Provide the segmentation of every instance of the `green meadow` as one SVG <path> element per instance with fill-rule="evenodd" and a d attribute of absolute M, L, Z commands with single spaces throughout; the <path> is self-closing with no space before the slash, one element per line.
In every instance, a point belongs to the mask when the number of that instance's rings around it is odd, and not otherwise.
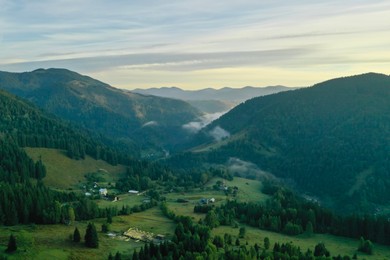
<path fill-rule="evenodd" d="M 5 254 L 10 260 L 13 259 L 107 259 L 110 252 L 114 255 L 117 251 L 128 255 L 132 253 L 134 249 L 141 247 L 144 244 L 130 239 L 127 242 L 118 236 L 131 227 L 156 234 L 161 234 L 170 238 L 173 233 L 175 226 L 174 222 L 165 217 L 158 208 L 153 208 L 141 213 L 136 213 L 126 216 L 113 217 L 113 222 L 110 226 L 110 232 L 117 234 L 117 237 L 109 237 L 107 234 L 100 232 L 101 226 L 105 221 L 105 219 L 97 219 L 90 221 L 94 223 L 98 231 L 99 241 L 99 249 L 93 249 L 87 248 L 83 245 L 83 239 L 88 221 L 76 222 L 69 225 L 30 225 L 26 226 L 0 227 L 0 256 L 4 252 L 10 234 L 14 234 L 16 237 L 18 248 L 17 252 L 10 254 Z M 70 235 L 73 234 L 75 227 L 78 227 L 82 238 L 82 242 L 75 244 L 70 239 Z"/>
<path fill-rule="evenodd" d="M 47 174 L 44 181 L 47 186 L 60 189 L 67 189 L 71 188 L 76 189 L 80 188 L 79 184 L 86 181 L 85 174 L 98 172 L 104 178 L 106 182 L 114 182 L 119 179 L 121 174 L 125 172 L 125 167 L 121 165 L 113 166 L 102 160 L 96 160 L 88 156 L 83 160 L 73 160 L 66 156 L 64 152 L 56 149 L 40 148 L 24 148 L 28 155 L 35 161 L 41 159 L 46 167 Z"/>

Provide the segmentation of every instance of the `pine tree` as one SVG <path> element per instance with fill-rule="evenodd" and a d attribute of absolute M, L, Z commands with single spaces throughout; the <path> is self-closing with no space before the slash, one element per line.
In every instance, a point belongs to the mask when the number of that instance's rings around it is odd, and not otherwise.
<path fill-rule="evenodd" d="M 122 258 L 121 254 L 119 254 L 121 253 L 117 251 L 115 256 L 115 260 L 121 260 Z"/>
<path fill-rule="evenodd" d="M 101 227 L 101 231 L 104 233 L 107 233 L 109 230 L 109 224 L 107 223 L 103 223 Z"/>
<path fill-rule="evenodd" d="M 85 236 L 85 244 L 87 247 L 94 248 L 98 248 L 99 245 L 98 236 L 95 225 L 93 223 L 89 223 L 87 227 L 87 228 Z"/>
<path fill-rule="evenodd" d="M 264 247 L 267 251 L 270 247 L 270 241 L 268 237 L 265 237 L 264 240 Z"/>
<path fill-rule="evenodd" d="M 79 231 L 77 227 L 76 227 L 74 231 L 73 238 L 73 242 L 78 243 L 80 242 L 81 238 L 80 232 Z"/>
<path fill-rule="evenodd" d="M 11 253 L 16 251 L 17 250 L 16 237 L 15 239 L 14 235 L 11 234 L 9 238 L 9 240 L 7 248 L 5 251 L 8 253 Z"/>

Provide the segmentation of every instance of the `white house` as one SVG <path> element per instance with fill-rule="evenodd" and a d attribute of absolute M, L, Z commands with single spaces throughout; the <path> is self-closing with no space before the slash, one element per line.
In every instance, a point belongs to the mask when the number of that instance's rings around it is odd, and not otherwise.
<path fill-rule="evenodd" d="M 135 190 L 129 190 L 128 193 L 133 194 L 139 194 L 139 191 Z"/>
<path fill-rule="evenodd" d="M 103 196 L 107 196 L 107 194 L 108 192 L 106 188 L 103 188 L 99 189 L 99 194 Z"/>

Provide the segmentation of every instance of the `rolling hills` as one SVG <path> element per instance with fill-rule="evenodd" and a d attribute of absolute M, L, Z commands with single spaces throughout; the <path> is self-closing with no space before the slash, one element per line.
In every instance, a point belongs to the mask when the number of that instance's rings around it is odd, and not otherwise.
<path fill-rule="evenodd" d="M 390 165 L 388 158 L 390 147 L 390 76 L 379 74 L 370 73 L 361 75 L 330 80 L 307 88 L 251 99 L 233 109 L 203 129 L 193 142 L 191 153 L 186 153 L 176 158 L 172 158 L 171 162 L 190 165 L 202 162 L 225 164 L 231 157 L 254 163 L 261 169 L 291 183 L 295 184 L 297 189 L 310 195 L 318 197 L 324 203 L 335 206 L 346 211 L 351 210 L 365 211 L 374 210 L 376 205 L 386 205 L 390 198 L 387 191 L 390 187 L 389 175 Z M 214 132 L 222 134 L 217 140 Z"/>
<path fill-rule="evenodd" d="M 146 95 L 151 95 L 184 100 L 200 110 L 207 113 L 224 112 L 232 108 L 236 105 L 246 100 L 254 97 L 267 95 L 294 89 L 282 86 L 254 87 L 247 86 L 242 88 L 234 88 L 226 87 L 219 89 L 208 88 L 199 90 L 185 90 L 175 87 L 168 87 L 144 89 L 136 89 L 131 91 L 134 93 L 138 93 Z"/>
<path fill-rule="evenodd" d="M 177 142 L 184 133 L 181 126 L 202 114 L 196 109 L 182 101 L 171 99 L 137 94 L 123 91 L 112 87 L 107 84 L 65 69 L 39 69 L 31 72 L 19 73 L 0 72 L 0 88 L 28 100 L 43 109 L 59 117 L 77 124 L 85 128 L 112 138 L 121 140 L 130 144 L 136 144 L 142 149 L 166 147 Z"/>

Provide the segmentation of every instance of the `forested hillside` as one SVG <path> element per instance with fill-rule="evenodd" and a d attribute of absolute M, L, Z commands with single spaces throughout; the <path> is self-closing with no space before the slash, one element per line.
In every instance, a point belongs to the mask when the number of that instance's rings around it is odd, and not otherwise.
<path fill-rule="evenodd" d="M 390 76 L 370 73 L 362 75 L 326 81 L 309 88 L 286 92 L 253 99 L 235 108 L 207 127 L 197 138 L 196 145 L 202 145 L 194 149 L 194 153 L 188 153 L 172 159 L 172 162 L 189 164 L 205 161 L 217 163 L 226 163 L 231 156 L 255 163 L 262 169 L 284 179 L 293 180 L 301 191 L 320 197 L 323 202 L 333 203 L 344 210 L 365 210 L 372 209 L 374 205 L 386 205 L 390 198 L 388 191 L 390 187 L 389 175 L 390 165 L 388 158 L 390 146 Z M 222 141 L 216 142 L 211 133 L 216 128 L 222 129 L 228 133 Z"/>
<path fill-rule="evenodd" d="M 73 122 L 89 130 L 126 142 L 131 145 L 135 143 L 144 149 L 150 147 L 165 147 L 176 142 L 185 134 L 181 126 L 189 122 L 201 114 L 200 112 L 183 101 L 137 94 L 123 91 L 91 78 L 63 69 L 40 69 L 32 72 L 16 73 L 0 72 L 0 88 L 11 92 L 32 102 L 45 110 L 62 118 Z"/>
<path fill-rule="evenodd" d="M 0 119 L 0 131 L 2 135 L 13 140 L 15 144 L 21 147 L 39 147 L 52 148 L 66 150 L 67 154 L 70 158 L 81 159 L 87 154 L 97 159 L 102 159 L 113 164 L 126 161 L 126 156 L 120 155 L 113 146 L 107 146 L 108 141 L 104 139 L 99 140 L 98 135 L 94 135 L 84 130 L 72 127 L 68 124 L 45 113 L 34 106 L 6 92 L 0 90 L 0 109 L 2 113 Z"/>

